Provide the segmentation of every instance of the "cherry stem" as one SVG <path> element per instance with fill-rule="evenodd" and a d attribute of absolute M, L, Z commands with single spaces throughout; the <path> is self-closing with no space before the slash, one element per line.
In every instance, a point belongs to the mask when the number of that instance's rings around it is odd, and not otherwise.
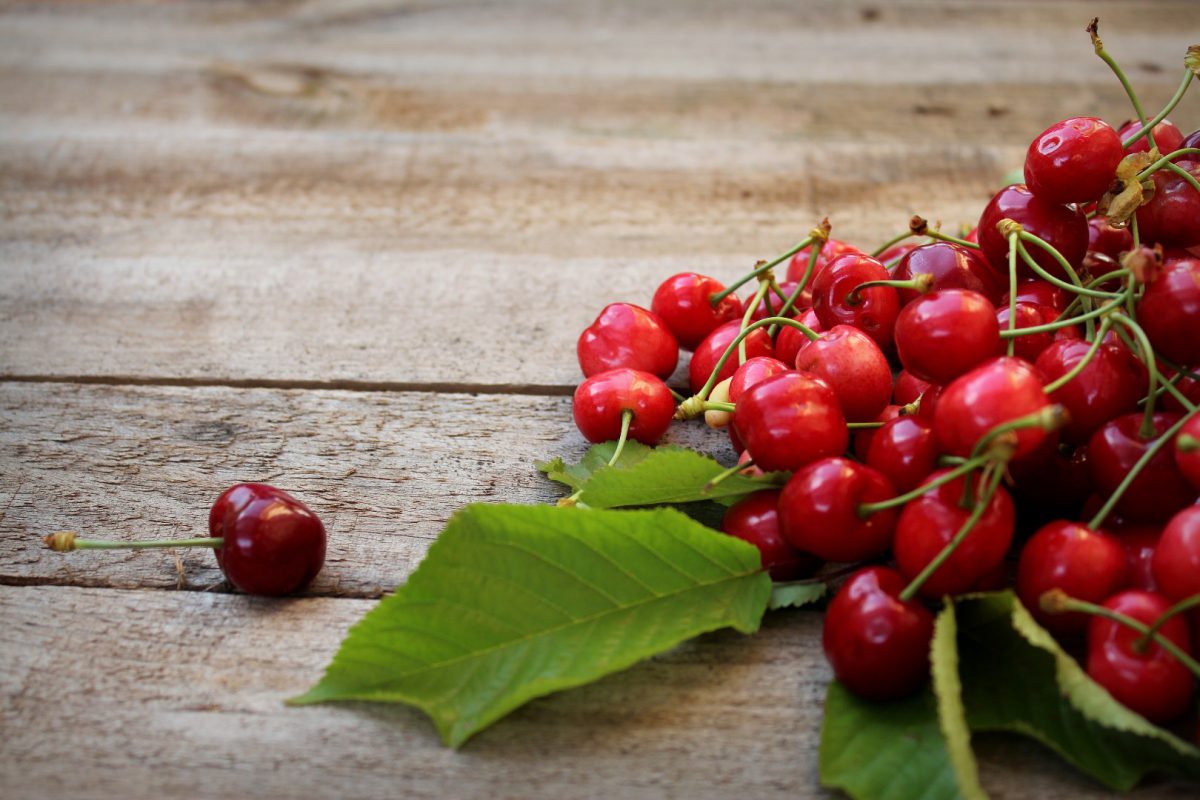
<path fill-rule="evenodd" d="M 725 351 L 717 362 L 707 381 L 700 391 L 694 397 L 684 401 L 681 405 L 681 410 L 693 399 L 703 402 L 708 397 L 716 383 L 719 376 L 728 360 L 741 342 L 754 331 L 772 325 L 782 325 L 797 329 L 813 342 L 821 336 L 798 321 L 783 317 L 768 317 L 757 321 L 742 329 L 734 340 L 730 342 Z M 678 417 L 684 420 L 689 417 Z"/>
<path fill-rule="evenodd" d="M 910 601 L 932 574 L 946 562 L 971 532 L 988 507 L 1004 475 L 1004 469 L 996 469 L 985 490 L 976 500 L 976 504 L 970 515 L 955 535 L 938 554 L 899 594 L 899 599 L 903 602 Z"/>
<path fill-rule="evenodd" d="M 1184 76 L 1175 94 L 1155 117 L 1144 123 L 1143 127 L 1138 130 L 1122 141 L 1122 149 L 1128 149 L 1133 143 L 1142 138 L 1159 123 L 1163 121 L 1170 112 L 1174 110 L 1185 94 L 1193 77 L 1193 72 L 1189 69 L 1185 68 Z"/>
<path fill-rule="evenodd" d="M 1114 610 L 1069 596 L 1060 589 L 1051 589 L 1043 594 L 1038 603 L 1044 612 L 1052 614 L 1071 612 L 1083 613 L 1104 618 L 1125 626 L 1152 638 L 1154 642 L 1180 661 L 1198 678 L 1200 678 L 1200 665 L 1185 652 L 1169 639 L 1157 632 L 1152 632 L 1150 627 L 1138 620 Z"/>
<path fill-rule="evenodd" d="M 1071 317 L 1065 317 L 1061 316 L 1053 322 L 1040 325 L 1021 328 L 1015 330 L 1007 329 L 1000 332 L 1000 338 L 1005 339 L 1010 339 L 1021 336 L 1055 331 L 1104 316 L 1122 306 L 1125 298 L 1118 298 L 1112 302 L 1086 313 Z"/>
<path fill-rule="evenodd" d="M 1115 293 L 1089 289 L 1085 288 L 1074 270 L 1053 247 L 1036 237 L 1031 237 L 1031 241 L 1037 241 L 1054 254 L 1068 274 L 1072 278 L 1072 282 L 1062 281 L 1045 270 L 1035 261 L 1022 242 L 1018 242 L 1018 249 L 1023 260 L 1032 270 L 1046 280 L 1055 285 L 1073 292 L 1080 296 L 1081 307 L 1087 312 L 1093 310 L 1091 300 L 1092 296 L 1107 299 L 1114 297 Z M 1094 322 L 1089 318 L 1085 323 L 1085 334 L 1090 340 L 1094 335 Z M 1026 234 L 1021 232 L 1020 236 L 1025 238 Z"/>
<path fill-rule="evenodd" d="M 1098 18 L 1093 18 L 1087 29 L 1091 37 L 1095 52 L 1110 68 L 1121 84 L 1131 103 L 1143 128 L 1143 132 L 1152 147 L 1157 147 L 1152 130 L 1152 126 L 1147 127 L 1147 118 L 1135 91 L 1117 62 L 1107 52 L 1098 34 Z"/>
<path fill-rule="evenodd" d="M 1092 279 L 1084 285 L 1088 288 L 1094 288 L 1101 285 L 1107 281 L 1119 278 L 1126 278 L 1131 274 L 1131 270 L 1122 268 Z M 1080 305 L 1081 299 L 1080 295 L 1075 295 L 1072 300 L 1060 314 L 1060 318 L 1065 318 L 1074 312 L 1076 307 Z M 1123 293 L 1127 296 L 1130 294 L 1127 288 Z"/>
<path fill-rule="evenodd" d="M 1105 336 L 1111 326 L 1112 322 L 1110 318 L 1106 318 L 1102 323 L 1098 332 L 1089 349 L 1082 359 L 1066 373 L 1043 387 L 1043 392 L 1049 395 L 1061 388 L 1074 379 L 1091 363 L 1104 341 Z"/>
<path fill-rule="evenodd" d="M 851 430 L 876 429 L 880 428 L 886 423 L 882 421 L 870 421 L 866 422 L 847 422 L 847 428 Z"/>
<path fill-rule="evenodd" d="M 1169 165 L 1178 157 L 1182 155 L 1196 154 L 1200 154 L 1200 148 L 1182 148 L 1173 152 L 1163 156 L 1136 175 L 1135 179 L 1140 182 L 1148 178 L 1159 170 Z M 1183 174 L 1187 174 L 1185 170 Z"/>
<path fill-rule="evenodd" d="M 74 531 L 59 531 L 43 538 L 43 542 L 51 549 L 60 552 L 89 549 L 98 550 L 116 550 L 188 547 L 221 548 L 225 542 L 221 537 L 208 537 L 172 540 L 134 541 L 95 540 L 79 539 Z"/>
<path fill-rule="evenodd" d="M 1174 163 L 1166 163 L 1165 168 L 1175 173 L 1181 177 L 1200 193 L 1200 182 L 1186 170 L 1179 165 Z M 1188 149 L 1194 152 L 1200 152 L 1200 149 L 1192 148 Z"/>
<path fill-rule="evenodd" d="M 1017 267 L 1016 261 L 1019 247 L 1019 232 L 1013 231 L 1008 236 L 1009 290 L 1009 319 L 1006 333 L 1011 337 L 1016 337 L 1017 316 L 1016 311 L 1018 290 Z M 1010 338 L 1006 345 L 1006 355 L 1012 358 L 1015 354 L 1015 338 Z"/>
<path fill-rule="evenodd" d="M 1108 499 L 1088 523 L 1088 528 L 1095 529 L 1100 527 L 1132 483 L 1144 468 L 1172 439 L 1187 422 L 1197 414 L 1197 409 L 1189 412 L 1168 429 L 1156 440 L 1152 443 L 1134 464 L 1121 482 L 1111 494 Z"/>
<path fill-rule="evenodd" d="M 765 279 L 760 281 L 759 287 L 752 299 L 747 305 L 741 323 L 741 329 L 745 329 L 749 325 L 754 313 L 767 295 L 771 285 L 771 281 Z M 744 364 L 746 360 L 746 349 L 745 340 L 743 337 L 738 343 L 738 364 Z"/>
<path fill-rule="evenodd" d="M 759 277 L 776 266 L 790 258 L 813 242 L 815 237 L 811 232 L 810 235 L 781 255 L 770 261 L 757 264 L 754 269 L 740 278 L 720 292 L 713 294 L 710 298 L 710 304 L 714 307 L 744 284 Z"/>
<path fill-rule="evenodd" d="M 1189 434 L 1179 434 L 1176 440 L 1176 446 L 1179 452 L 1186 453 L 1192 453 L 1200 451 L 1200 440 Z"/>
<path fill-rule="evenodd" d="M 902 280 L 892 279 L 885 279 L 863 282 L 847 293 L 844 299 L 844 303 L 849 306 L 856 306 L 862 302 L 860 292 L 866 289 L 874 287 L 884 287 L 888 286 L 900 289 L 910 289 L 922 294 L 927 293 L 932 287 L 935 281 L 934 275 L 927 273 L 923 273 L 911 279 Z"/>
<path fill-rule="evenodd" d="M 943 241 L 967 248 L 978 250 L 982 247 L 977 243 L 943 233 L 935 229 L 928 229 L 922 234 L 933 239 Z"/>
<path fill-rule="evenodd" d="M 622 410 L 621 425 L 621 429 L 615 450 L 607 463 L 608 468 L 614 466 L 620 458 L 626 443 L 628 439 L 630 427 L 634 416 L 633 410 L 629 409 Z"/>
<path fill-rule="evenodd" d="M 795 307 L 797 301 L 810 281 L 815 270 L 816 264 L 826 242 L 823 238 L 819 246 L 814 246 L 810 250 L 807 266 L 803 275 L 784 304 L 775 316 L 785 317 L 789 315 Z M 774 340 L 778 331 L 778 326 L 771 326 L 767 334 Z M 828 233 L 828 228 L 823 226 L 822 230 Z M 822 224 L 827 227 L 827 219 Z"/>
<path fill-rule="evenodd" d="M 702 493 L 707 493 L 732 476 L 750 467 L 754 466 L 753 459 L 750 459 L 745 462 L 742 462 L 722 471 L 709 480 L 702 488 Z"/>
<path fill-rule="evenodd" d="M 1131 233 L 1132 243 L 1132 249 L 1135 251 L 1141 247 L 1139 228 L 1137 221 L 1136 213 L 1129 219 L 1129 228 Z"/>
<path fill-rule="evenodd" d="M 1149 388 L 1146 403 L 1146 407 L 1140 434 L 1143 439 L 1148 439 L 1154 435 L 1153 414 L 1160 380 L 1156 364 L 1155 353 L 1147 336 L 1141 327 L 1132 319 L 1121 313 L 1115 313 L 1109 318 L 1128 329 L 1136 340 L 1149 376 Z"/>
<path fill-rule="evenodd" d="M 719 411 L 729 413 L 734 412 L 736 408 L 735 404 L 730 402 L 724 402 L 707 400 L 703 402 L 703 411 Z"/>
<path fill-rule="evenodd" d="M 1180 601 L 1169 608 L 1150 625 L 1147 633 L 1135 642 L 1133 647 L 1136 652 L 1144 653 L 1152 639 L 1166 622 L 1178 615 L 1200 605 L 1200 592 Z"/>
<path fill-rule="evenodd" d="M 990 450 L 991 446 L 1001 437 L 1008 433 L 1031 428 L 1040 428 L 1047 431 L 1053 431 L 1059 429 L 1067 422 L 1065 407 L 1055 404 L 997 425 L 989 430 L 978 440 L 971 454 L 971 459 L 977 459 Z"/>
<path fill-rule="evenodd" d="M 1165 392 L 1170 394 L 1189 412 L 1196 409 L 1197 405 L 1193 402 L 1175 386 L 1175 382 L 1179 380 L 1181 376 L 1177 374 L 1166 380 L 1161 380 L 1162 377 L 1160 372 L 1160 385 L 1156 394 L 1160 395 Z"/>
<path fill-rule="evenodd" d="M 908 230 L 895 236 L 884 243 L 870 253 L 870 257 L 878 259 L 880 255 L 893 246 L 913 236 L 915 232 Z"/>
<path fill-rule="evenodd" d="M 901 495 L 881 501 L 859 504 L 857 511 L 859 517 L 864 519 L 879 511 L 904 505 L 941 486 L 951 482 L 969 472 L 987 464 L 991 460 L 990 455 L 967 460 L 950 471 Z"/>

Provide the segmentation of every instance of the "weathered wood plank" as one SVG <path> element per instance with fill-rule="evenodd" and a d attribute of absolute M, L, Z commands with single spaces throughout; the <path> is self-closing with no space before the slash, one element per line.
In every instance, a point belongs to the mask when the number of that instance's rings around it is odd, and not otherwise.
<path fill-rule="evenodd" d="M 818 648 L 819 615 L 788 611 L 769 618 L 763 631 L 751 638 L 727 632 L 708 635 L 591 686 L 534 701 L 454 752 L 440 747 L 431 725 L 415 710 L 359 704 L 289 709 L 281 701 L 314 683 L 345 630 L 370 607 L 366 601 L 321 598 L 272 601 L 235 596 L 49 587 L 0 587 L 0 708 L 0 788 L 7 799 L 118 796 L 132 800 L 188 794 L 209 797 L 557 797 L 820 797 L 816 769 L 821 699 L 829 673 Z M 996 797 L 1085 798 L 1109 796 L 1041 751 L 1018 740 L 982 737 L 983 785 L 997 789 Z M 1188 788 L 1164 783 L 1136 793 L 1145 798 L 1185 797 Z"/>

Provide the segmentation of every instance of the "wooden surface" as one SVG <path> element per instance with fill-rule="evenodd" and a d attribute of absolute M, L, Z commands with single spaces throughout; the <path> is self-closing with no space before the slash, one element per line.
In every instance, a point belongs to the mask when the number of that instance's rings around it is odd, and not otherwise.
<path fill-rule="evenodd" d="M 558 493 L 533 471 L 534 461 L 583 452 L 569 417 L 576 335 L 607 301 L 643 302 L 668 273 L 692 268 L 727 278 L 791 244 L 828 213 L 837 235 L 869 246 L 902 228 L 911 214 L 969 223 L 1033 135 L 1065 115 L 1127 116 L 1120 92 L 1081 32 L 1091 14 L 1152 108 L 1171 95 L 1185 46 L 1200 39 L 1195 3 L 952 2 L 522 3 L 47 3 L 3 5 L 0 21 L 0 796 L 9 797 L 799 797 L 817 795 L 816 754 L 826 667 L 819 651 L 820 616 L 802 611 L 772 615 L 760 636 L 715 633 L 590 687 L 534 701 L 457 752 L 444 750 L 419 712 L 361 705 L 286 709 L 280 701 L 314 683 L 347 627 L 410 572 L 452 511 L 471 501 L 550 502 Z M 227 593 L 208 553 L 59 554 L 39 550 L 37 536 L 61 527 L 138 538 L 193 533 L 226 484 L 255 478 L 284 485 L 311 503 L 331 530 L 329 563 L 305 597 L 268 602 Z M 1104 794 L 1029 743 L 984 737 L 983 783 L 997 797 L 1090 797 Z M 1155 783 L 1136 796 L 1187 797 L 1194 787 Z M 1173 116 L 1187 130 L 1200 125 L 1195 97 Z M 692 427 L 673 436 L 730 455 Z"/>

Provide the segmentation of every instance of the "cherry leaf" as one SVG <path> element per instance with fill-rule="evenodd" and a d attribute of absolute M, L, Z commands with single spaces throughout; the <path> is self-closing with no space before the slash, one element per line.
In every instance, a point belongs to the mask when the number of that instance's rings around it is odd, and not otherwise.
<path fill-rule="evenodd" d="M 755 478 L 738 474 L 728 476 L 715 485 L 709 485 L 712 480 L 727 469 L 714 459 L 693 450 L 672 447 L 655 449 L 644 458 L 630 465 L 598 469 L 583 486 L 579 502 L 595 508 L 610 508 L 698 502 L 707 500 L 729 505 L 753 492 L 781 487 L 784 476 L 776 472 Z"/>
<path fill-rule="evenodd" d="M 616 441 L 592 445 L 578 463 L 567 465 L 562 458 L 557 457 L 547 462 L 537 465 L 537 469 L 549 479 L 565 485 L 574 491 L 580 489 L 592 476 L 596 471 L 606 467 L 616 447 Z M 653 452 L 654 448 L 629 439 L 617 462 L 616 467 L 624 467 L 637 463 Z"/>
<path fill-rule="evenodd" d="M 827 592 L 827 585 L 822 582 L 811 582 L 802 582 L 780 583 L 773 585 L 769 603 L 769 610 L 776 610 L 789 607 L 802 607 L 813 603 L 821 599 Z"/>
<path fill-rule="evenodd" d="M 937 700 L 937 714 L 949 761 L 954 772 L 958 788 L 963 797 L 974 800 L 987 797 L 979 782 L 977 765 L 970 743 L 970 733 L 963 705 L 957 642 L 957 623 L 954 604 L 948 601 L 936 620 L 930 655 L 933 691 Z"/>

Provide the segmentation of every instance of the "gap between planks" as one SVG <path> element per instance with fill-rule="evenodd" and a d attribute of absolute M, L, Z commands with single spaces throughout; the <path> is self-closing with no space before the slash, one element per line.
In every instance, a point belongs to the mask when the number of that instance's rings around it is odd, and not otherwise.
<path fill-rule="evenodd" d="M 479 384 L 455 382 L 414 382 L 352 380 L 199 378 L 126 375 L 54 375 L 10 374 L 0 376 L 0 382 L 29 383 L 74 384 L 109 386 L 258 389 L 330 391 L 341 391 L 369 393 L 414 393 L 543 396 L 554 397 L 571 396 L 575 390 L 575 385 L 539 384 Z"/>

